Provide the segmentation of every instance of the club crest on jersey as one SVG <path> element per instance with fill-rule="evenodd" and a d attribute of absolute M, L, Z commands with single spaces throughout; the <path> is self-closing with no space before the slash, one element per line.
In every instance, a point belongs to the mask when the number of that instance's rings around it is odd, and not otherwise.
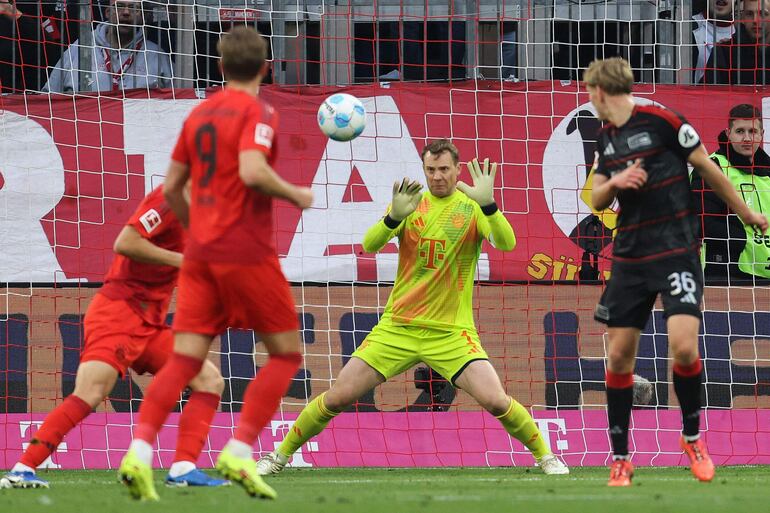
<path fill-rule="evenodd" d="M 139 219 L 140 222 L 148 234 L 150 233 L 160 225 L 162 221 L 160 214 L 154 209 L 150 209 L 142 215 Z"/>
<path fill-rule="evenodd" d="M 691 125 L 685 123 L 679 128 L 678 135 L 678 141 L 680 145 L 684 148 L 691 148 L 695 146 L 700 143 L 699 137 L 697 133 Z"/>
<path fill-rule="evenodd" d="M 257 123 L 255 130 L 255 143 L 270 149 L 272 145 L 274 134 L 273 128 L 269 125 L 262 123 Z"/>

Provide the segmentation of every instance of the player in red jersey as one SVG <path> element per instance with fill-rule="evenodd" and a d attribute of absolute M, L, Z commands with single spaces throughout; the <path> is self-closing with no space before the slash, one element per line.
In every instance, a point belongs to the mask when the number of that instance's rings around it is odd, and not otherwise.
<path fill-rule="evenodd" d="M 186 120 L 172 157 L 165 183 L 165 196 L 182 223 L 189 224 L 189 239 L 180 276 L 177 310 L 174 322 L 175 353 L 150 386 L 140 409 L 133 441 L 118 473 L 134 498 L 158 500 L 152 479 L 152 443 L 180 392 L 199 371 L 214 337 L 231 327 L 254 330 L 266 346 L 271 357 L 246 390 L 243 409 L 233 437 L 225 446 L 215 466 L 224 476 L 244 486 L 249 495 L 275 499 L 276 493 L 259 476 L 252 455 L 252 444 L 276 410 L 300 364 L 298 321 L 289 285 L 281 271 L 273 240 L 272 197 L 282 198 L 303 209 L 312 205 L 311 189 L 290 185 L 276 174 L 272 166 L 276 158 L 277 111 L 258 97 L 260 84 L 267 71 L 267 44 L 257 31 L 241 25 L 222 37 L 218 45 L 222 69 L 227 81 L 225 88 L 194 108 Z M 193 182 L 189 210 L 181 192 L 188 178 Z"/>
<path fill-rule="evenodd" d="M 48 487 L 48 483 L 35 475 L 35 469 L 53 453 L 66 434 L 92 412 L 111 392 L 119 375 L 124 375 L 129 367 L 137 373 L 156 373 L 165 363 L 173 352 L 173 336 L 171 330 L 164 322 L 182 261 L 182 251 L 185 243 L 183 227 L 166 203 L 159 186 L 146 197 L 121 231 L 114 244 L 116 256 L 101 288 L 91 301 L 84 320 L 85 343 L 77 372 L 75 389 L 62 403 L 49 413 L 19 461 L 2 479 L 15 488 Z M 224 480 L 211 478 L 196 468 L 195 464 L 205 442 L 211 420 L 217 408 L 224 385 L 221 375 L 212 362 L 207 362 L 189 385 L 193 391 L 183 411 L 180 422 L 180 436 L 174 461 L 166 481 L 171 486 L 216 486 L 230 484 Z"/>

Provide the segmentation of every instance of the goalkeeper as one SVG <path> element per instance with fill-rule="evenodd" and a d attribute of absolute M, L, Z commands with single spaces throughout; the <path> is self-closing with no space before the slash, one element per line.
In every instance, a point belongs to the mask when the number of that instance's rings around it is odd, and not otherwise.
<path fill-rule="evenodd" d="M 568 474 L 568 468 L 553 455 L 527 410 L 506 393 L 480 342 L 472 313 L 472 292 L 482 241 L 486 239 L 503 252 L 513 250 L 516 241 L 512 228 L 495 203 L 493 193 L 496 165 L 485 158 L 482 168 L 476 159 L 468 163 L 474 186 L 457 181 L 460 171 L 458 150 L 448 139 L 440 139 L 426 146 L 422 152 L 423 168 L 429 191 L 421 193 L 422 185 L 407 179 L 394 185 L 392 203 L 387 214 L 366 232 L 363 243 L 364 251 L 377 252 L 396 236 L 400 242 L 398 271 L 392 292 L 381 319 L 341 371 L 331 389 L 312 400 L 302 412 L 278 449 L 258 460 L 258 471 L 263 475 L 281 472 L 292 454 L 309 439 L 321 432 L 336 415 L 345 410 L 369 390 L 420 362 L 426 363 L 455 385 L 468 393 L 483 407 L 499 420 L 508 433 L 527 446 L 545 474 Z"/>

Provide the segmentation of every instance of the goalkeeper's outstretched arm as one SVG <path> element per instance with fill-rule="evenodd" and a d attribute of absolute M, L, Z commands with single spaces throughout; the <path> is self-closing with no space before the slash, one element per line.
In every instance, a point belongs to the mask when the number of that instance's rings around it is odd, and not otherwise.
<path fill-rule="evenodd" d="M 510 251 L 514 249 L 516 245 L 516 238 L 512 227 L 507 219 L 499 209 L 493 204 L 495 208 L 493 213 L 487 215 L 484 211 L 489 227 L 489 235 L 487 238 L 494 247 L 502 251 Z"/>
<path fill-rule="evenodd" d="M 401 183 L 394 183 L 392 193 L 392 201 L 388 212 L 384 218 L 379 221 L 366 232 L 362 243 L 364 251 L 368 253 L 375 253 L 384 247 L 396 234 L 403 221 L 416 209 L 422 197 L 421 193 L 422 185 L 405 177 Z"/>
<path fill-rule="evenodd" d="M 457 182 L 457 188 L 478 203 L 484 216 L 480 232 L 492 243 L 494 247 L 503 251 L 509 251 L 515 248 L 516 242 L 515 235 L 509 222 L 498 208 L 494 198 L 494 185 L 497 168 L 497 163 L 490 163 L 488 158 L 484 159 L 483 165 L 479 165 L 478 159 L 474 158 L 466 164 L 473 181 L 472 186 L 462 182 Z"/>
<path fill-rule="evenodd" d="M 362 244 L 364 251 L 368 253 L 376 253 L 386 245 L 397 233 L 402 221 L 395 221 L 388 214 L 374 225 L 368 229 L 364 237 Z"/>

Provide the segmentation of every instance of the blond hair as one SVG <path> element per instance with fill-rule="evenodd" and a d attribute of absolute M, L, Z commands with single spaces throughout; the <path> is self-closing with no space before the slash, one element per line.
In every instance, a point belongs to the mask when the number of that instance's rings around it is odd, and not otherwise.
<path fill-rule="evenodd" d="M 583 80 L 588 86 L 601 88 L 606 93 L 611 96 L 627 94 L 631 93 L 634 80 L 633 73 L 628 62 L 624 59 L 619 57 L 593 60 L 584 73 Z"/>

